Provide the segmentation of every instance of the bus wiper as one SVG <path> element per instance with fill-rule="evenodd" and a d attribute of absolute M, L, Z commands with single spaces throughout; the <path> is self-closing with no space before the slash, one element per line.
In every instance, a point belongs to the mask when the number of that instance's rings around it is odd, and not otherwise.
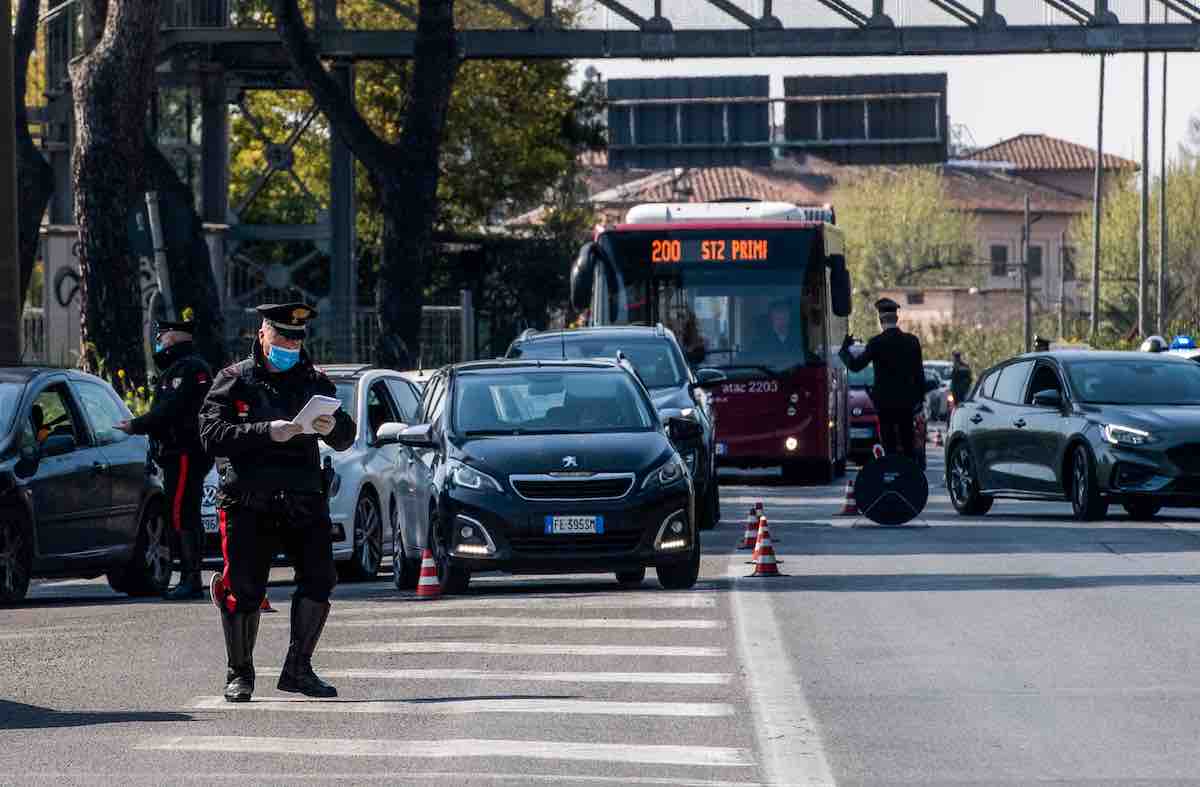
<path fill-rule="evenodd" d="M 712 367 L 723 370 L 744 369 L 752 370 L 761 372 L 771 379 L 778 380 L 782 379 L 782 375 L 777 371 L 765 365 L 723 365 Z"/>

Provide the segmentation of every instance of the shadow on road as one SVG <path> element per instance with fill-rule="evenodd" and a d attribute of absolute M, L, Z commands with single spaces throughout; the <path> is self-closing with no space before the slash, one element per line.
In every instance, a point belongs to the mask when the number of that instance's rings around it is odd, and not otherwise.
<path fill-rule="evenodd" d="M 929 528 L 854 529 L 850 528 L 806 528 L 788 541 L 787 551 L 792 554 L 870 556 L 1023 554 L 1070 554 L 1107 553 L 1120 554 L 1200 552 L 1200 532 L 1136 526 L 1077 526 L 1048 524 L 1041 526 L 1009 525 L 945 525 L 939 523 Z M 1061 522 L 1060 518 L 1049 517 L 1048 522 Z"/>
<path fill-rule="evenodd" d="M 97 711 L 62 711 L 0 699 L 0 729 L 6 730 L 84 727 L 105 724 L 160 722 L 191 722 L 194 718 L 188 714 L 171 712 Z"/>
<path fill-rule="evenodd" d="M 927 574 L 904 574 L 796 575 L 757 582 L 740 582 L 737 588 L 739 592 L 779 591 L 797 591 L 821 593 L 867 593 L 977 591 L 1034 591 L 1132 587 L 1145 587 L 1200 584 L 1200 575 L 1151 574 L 1063 576 L 1032 574 Z"/>

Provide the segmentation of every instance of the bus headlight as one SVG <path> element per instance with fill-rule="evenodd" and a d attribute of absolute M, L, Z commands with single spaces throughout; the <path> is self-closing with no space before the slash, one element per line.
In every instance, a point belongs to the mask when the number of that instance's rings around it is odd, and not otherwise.
<path fill-rule="evenodd" d="M 798 440 L 794 437 L 788 437 L 785 441 L 786 450 L 790 452 L 794 452 L 798 447 Z"/>

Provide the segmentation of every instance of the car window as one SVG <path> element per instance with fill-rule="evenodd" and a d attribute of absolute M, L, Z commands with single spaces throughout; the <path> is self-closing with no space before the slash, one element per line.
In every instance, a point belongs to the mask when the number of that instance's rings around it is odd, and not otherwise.
<path fill-rule="evenodd" d="M 1145 357 L 1134 360 L 1090 360 L 1067 363 L 1067 370 L 1072 389 L 1082 401 L 1094 404 L 1139 405 L 1154 406 L 1194 406 L 1200 404 L 1200 368 L 1193 364 L 1155 360 Z"/>
<path fill-rule="evenodd" d="M 349 380 L 345 381 L 340 380 L 335 382 L 336 395 L 340 402 L 342 408 L 347 414 L 351 414 L 357 417 L 357 410 L 355 406 L 356 400 L 356 386 L 354 382 Z"/>
<path fill-rule="evenodd" d="M 1016 404 L 1024 402 L 1025 386 L 1034 363 L 1033 361 L 1022 361 L 1005 366 L 1001 371 L 992 398 L 1002 402 Z"/>
<path fill-rule="evenodd" d="M 602 339 L 583 334 L 575 336 L 568 335 L 559 339 L 544 339 L 515 346 L 509 356 L 514 358 L 544 360 L 575 360 L 593 358 L 615 358 L 618 351 L 622 352 L 631 362 L 647 388 L 674 387 L 684 384 L 686 373 L 682 357 L 676 352 L 670 339 L 666 337 L 648 338 L 622 337 L 606 337 Z"/>
<path fill-rule="evenodd" d="M 644 431 L 657 427 L 657 422 L 632 378 L 624 372 L 602 370 L 533 370 L 526 372 L 461 374 L 456 381 L 453 422 L 456 430 L 463 435 L 621 432 Z"/>
<path fill-rule="evenodd" d="M 990 398 L 993 396 L 996 384 L 999 378 L 999 370 L 995 370 L 985 375 L 978 384 L 977 390 L 977 394 L 986 398 Z"/>
<path fill-rule="evenodd" d="M 90 382 L 78 382 L 75 387 L 82 407 L 99 445 L 107 445 L 126 439 L 126 434 L 114 428 L 115 424 L 129 417 L 127 409 L 119 400 L 102 385 Z"/>
<path fill-rule="evenodd" d="M 426 395 L 422 403 L 422 412 L 421 419 L 422 423 L 434 424 L 441 414 L 447 382 L 444 375 L 440 375 L 430 383 L 426 391 Z"/>
<path fill-rule="evenodd" d="M 370 428 L 369 435 L 375 435 L 381 426 L 386 423 L 399 421 L 400 419 L 393 405 L 384 380 L 377 380 L 368 388 L 366 403 L 368 424 Z"/>
<path fill-rule="evenodd" d="M 1052 390 L 1063 394 L 1063 388 L 1060 380 L 1053 365 L 1045 362 L 1039 362 L 1034 369 L 1031 383 L 1028 387 L 1025 399 L 1025 404 L 1031 404 L 1035 394 L 1043 391 Z"/>
<path fill-rule="evenodd" d="M 418 417 L 417 421 L 420 423 L 429 423 L 428 415 L 431 410 L 433 402 L 433 397 L 437 394 L 442 378 L 436 375 L 427 385 L 424 391 L 421 404 L 418 410 Z"/>
<path fill-rule="evenodd" d="M 0 435 L 7 434 L 10 427 L 10 422 L 17 411 L 24 385 L 17 383 L 0 383 Z"/>
<path fill-rule="evenodd" d="M 36 443 L 43 443 L 50 437 L 71 437 L 77 446 L 82 443 L 82 434 L 77 425 L 65 384 L 60 383 L 45 388 L 36 396 L 29 415 L 29 427 Z"/>
<path fill-rule="evenodd" d="M 401 379 L 392 378 L 387 380 L 388 387 L 393 397 L 393 402 L 398 410 L 399 419 L 404 423 L 413 424 L 419 404 L 418 394 L 412 385 L 406 381 Z"/>

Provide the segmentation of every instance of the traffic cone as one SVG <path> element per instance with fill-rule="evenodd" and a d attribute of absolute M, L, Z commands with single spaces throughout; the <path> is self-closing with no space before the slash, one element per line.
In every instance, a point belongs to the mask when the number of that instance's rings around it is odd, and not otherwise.
<path fill-rule="evenodd" d="M 430 600 L 439 598 L 441 594 L 441 588 L 436 567 L 431 550 L 426 547 L 423 552 L 419 580 L 416 591 L 416 597 Z"/>
<path fill-rule="evenodd" d="M 877 443 L 873 447 L 872 452 L 875 459 L 881 459 L 886 454 L 882 445 Z"/>
<path fill-rule="evenodd" d="M 855 483 L 853 479 L 850 479 L 847 484 L 845 494 L 845 500 L 843 508 L 838 516 L 858 516 L 860 513 L 856 503 L 855 492 Z"/>
<path fill-rule="evenodd" d="M 754 573 L 750 576 L 780 576 L 778 565 L 770 538 L 769 529 L 766 517 L 761 517 L 754 553 Z"/>
<path fill-rule="evenodd" d="M 758 519 L 757 510 L 752 507 L 748 515 L 746 527 L 743 537 L 742 542 L 738 547 L 738 550 L 753 549 L 757 538 Z"/>
<path fill-rule="evenodd" d="M 268 596 L 264 596 L 263 600 L 260 606 L 260 612 L 276 612 L 276 610 L 270 605 Z"/>

